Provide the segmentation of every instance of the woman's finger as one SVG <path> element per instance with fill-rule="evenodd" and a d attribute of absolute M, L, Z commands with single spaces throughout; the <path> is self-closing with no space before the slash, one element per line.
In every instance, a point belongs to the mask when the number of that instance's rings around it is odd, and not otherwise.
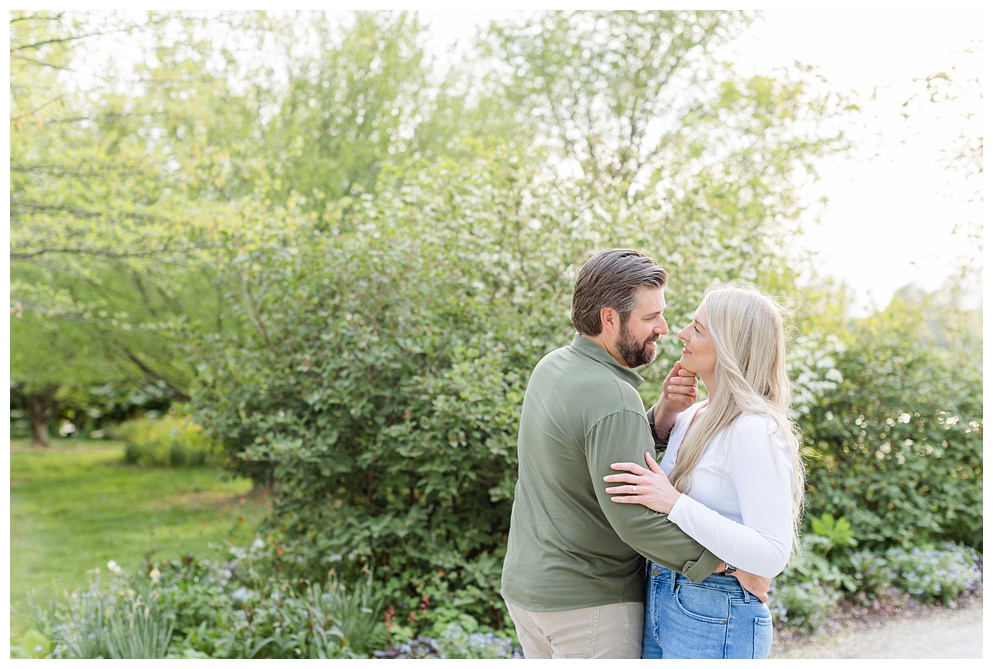
<path fill-rule="evenodd" d="M 635 463 L 631 462 L 626 462 L 622 463 L 615 463 L 611 464 L 611 469 L 630 472 L 637 475 L 641 475 L 647 473 L 647 470 Z"/>
<path fill-rule="evenodd" d="M 605 489 L 609 494 L 616 495 L 636 495 L 640 493 L 636 485 L 618 485 L 613 487 L 609 487 Z"/>
<path fill-rule="evenodd" d="M 604 482 L 615 483 L 619 483 L 638 484 L 638 477 L 631 474 L 612 474 L 604 477 Z"/>

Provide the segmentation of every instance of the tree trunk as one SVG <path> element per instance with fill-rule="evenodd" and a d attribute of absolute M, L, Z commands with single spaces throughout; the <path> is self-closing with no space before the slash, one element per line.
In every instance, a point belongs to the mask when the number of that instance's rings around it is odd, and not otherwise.
<path fill-rule="evenodd" d="M 253 487 L 250 495 L 255 498 L 261 498 L 268 494 L 272 495 L 277 493 L 279 486 L 278 482 L 275 477 L 275 464 L 271 462 L 265 464 L 265 469 L 253 472 L 252 477 Z"/>
<path fill-rule="evenodd" d="M 59 386 L 48 385 L 37 391 L 25 394 L 25 407 L 28 418 L 31 424 L 32 438 L 32 446 L 46 447 L 50 445 L 48 439 L 48 425 L 55 412 L 55 405 L 54 398 Z"/>

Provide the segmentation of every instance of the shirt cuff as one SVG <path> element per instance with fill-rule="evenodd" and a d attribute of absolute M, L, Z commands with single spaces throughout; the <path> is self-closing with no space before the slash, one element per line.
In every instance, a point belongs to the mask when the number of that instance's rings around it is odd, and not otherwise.
<path fill-rule="evenodd" d="M 663 440 L 657 435 L 654 417 L 655 404 L 647 410 L 646 414 L 650 427 L 652 437 L 655 445 L 656 451 L 663 451 L 666 449 L 668 442 L 668 437 Z"/>
<path fill-rule="evenodd" d="M 682 518 L 682 513 L 687 512 L 692 505 L 692 501 L 683 501 L 691 499 L 684 493 L 679 496 L 667 515 L 671 522 L 679 525 L 680 521 Z"/>

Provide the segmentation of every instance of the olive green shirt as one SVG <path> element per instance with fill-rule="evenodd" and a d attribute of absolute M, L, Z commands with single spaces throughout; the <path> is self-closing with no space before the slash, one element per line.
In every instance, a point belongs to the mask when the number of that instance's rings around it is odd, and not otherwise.
<path fill-rule="evenodd" d="M 645 600 L 644 557 L 700 582 L 714 571 L 721 561 L 663 516 L 641 505 L 611 502 L 603 477 L 614 472 L 609 465 L 618 462 L 644 463 L 644 453 L 656 451 L 653 430 L 637 389 L 644 379 L 632 370 L 621 365 L 600 345 L 577 334 L 570 345 L 549 353 L 536 365 L 525 392 L 518 443 L 519 470 L 500 592 L 505 600 L 529 611 L 555 611 Z"/>

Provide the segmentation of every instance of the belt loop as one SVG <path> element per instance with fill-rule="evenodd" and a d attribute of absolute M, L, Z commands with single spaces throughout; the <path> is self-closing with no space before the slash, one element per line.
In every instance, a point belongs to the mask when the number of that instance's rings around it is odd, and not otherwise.
<path fill-rule="evenodd" d="M 669 571 L 670 577 L 670 592 L 675 594 L 677 584 L 677 580 L 680 575 L 675 571 L 671 570 Z"/>
<path fill-rule="evenodd" d="M 751 604 L 753 599 L 757 599 L 749 591 L 740 586 L 740 582 L 738 586 L 742 588 L 741 589 L 743 594 L 743 602 L 746 604 Z"/>

